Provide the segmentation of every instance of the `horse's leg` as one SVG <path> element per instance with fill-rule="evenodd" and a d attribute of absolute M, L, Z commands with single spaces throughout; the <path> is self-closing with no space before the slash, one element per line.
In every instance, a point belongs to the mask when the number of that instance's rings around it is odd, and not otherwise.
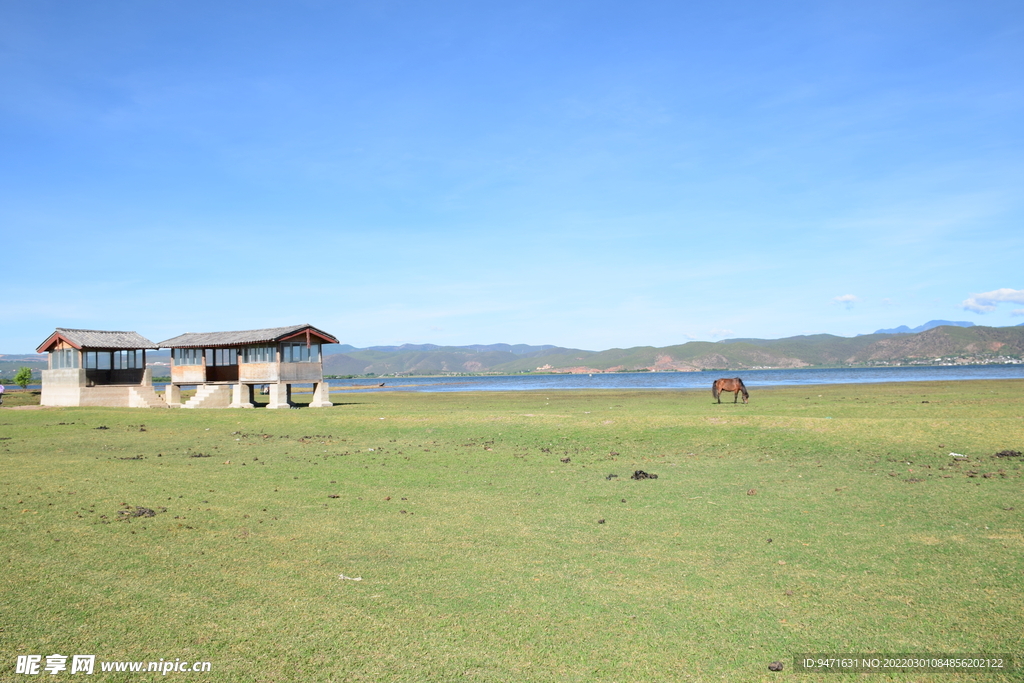
<path fill-rule="evenodd" d="M 738 400 L 740 393 L 741 392 L 737 389 L 734 394 L 734 404 L 736 404 Z"/>

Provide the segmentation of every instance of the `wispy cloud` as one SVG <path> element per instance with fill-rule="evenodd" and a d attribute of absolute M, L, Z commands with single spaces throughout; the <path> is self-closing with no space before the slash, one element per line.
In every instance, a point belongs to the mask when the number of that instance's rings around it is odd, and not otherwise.
<path fill-rule="evenodd" d="M 837 304 L 843 304 L 847 310 L 852 309 L 853 305 L 859 300 L 858 297 L 852 294 L 847 294 L 832 298 L 832 303 Z"/>
<path fill-rule="evenodd" d="M 1013 311 L 1011 313 L 1012 316 L 1024 316 L 1024 309 L 1017 309 Z"/>
<path fill-rule="evenodd" d="M 1006 288 L 1003 288 L 992 291 L 978 294 L 973 294 L 962 303 L 963 309 L 979 313 L 985 313 L 994 311 L 999 303 L 1011 303 L 1024 304 L 1024 289 L 1020 290 Z M 1015 310 L 1014 315 L 1019 314 Z"/>
<path fill-rule="evenodd" d="M 728 329 L 715 328 L 710 331 L 710 333 L 713 338 L 722 337 L 734 334 L 734 330 Z"/>

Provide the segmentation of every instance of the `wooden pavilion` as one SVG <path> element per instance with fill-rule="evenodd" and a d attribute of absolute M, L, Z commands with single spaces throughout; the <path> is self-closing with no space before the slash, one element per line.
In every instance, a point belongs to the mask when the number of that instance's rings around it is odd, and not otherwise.
<path fill-rule="evenodd" d="M 151 373 L 146 367 L 146 350 L 159 348 L 153 342 L 132 331 L 107 331 L 58 328 L 36 349 L 38 353 L 48 353 L 48 368 L 42 372 L 41 406 L 54 406 L 167 407 L 153 389 Z"/>
<path fill-rule="evenodd" d="M 292 384 L 312 384 L 314 389 L 310 407 L 331 407 L 328 383 L 323 379 L 322 360 L 322 344 L 340 343 L 332 335 L 306 324 L 287 327 L 242 331 L 201 333 L 188 333 L 160 342 L 159 347 L 172 350 L 171 380 L 164 397 L 168 405 L 190 408 L 207 407 L 252 408 L 256 386 L 269 385 L 269 409 L 292 408 L 291 395 Z M 197 385 L 197 394 L 182 406 L 180 395 L 182 385 Z"/>

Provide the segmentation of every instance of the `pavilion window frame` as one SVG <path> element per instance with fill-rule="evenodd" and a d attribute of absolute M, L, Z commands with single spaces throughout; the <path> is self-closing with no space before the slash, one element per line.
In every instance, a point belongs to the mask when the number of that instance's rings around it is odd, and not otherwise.
<path fill-rule="evenodd" d="M 139 349 L 121 349 L 112 352 L 113 359 L 112 368 L 116 370 L 138 369 L 142 369 L 142 361 L 143 351 Z"/>
<path fill-rule="evenodd" d="M 315 343 L 308 345 L 304 342 L 282 342 L 282 362 L 289 363 L 297 363 L 302 362 L 315 363 L 319 362 L 321 353 L 320 344 Z"/>
<path fill-rule="evenodd" d="M 79 366 L 78 350 L 69 348 L 67 349 L 58 349 L 50 352 L 50 369 L 77 369 Z"/>
<path fill-rule="evenodd" d="M 191 366 L 202 365 L 203 361 L 203 354 L 201 348 L 174 348 L 172 351 L 172 358 L 175 366 Z"/>
<path fill-rule="evenodd" d="M 83 351 L 83 365 L 85 369 L 107 371 L 112 369 L 113 362 L 113 352 L 106 350 L 90 350 L 88 351 Z"/>
<path fill-rule="evenodd" d="M 254 345 L 242 347 L 242 356 L 241 363 L 245 364 L 268 363 L 277 363 L 277 344 L 273 345 Z"/>
<path fill-rule="evenodd" d="M 222 367 L 238 365 L 238 351 L 237 347 L 230 347 L 226 348 L 206 348 L 206 367 Z"/>

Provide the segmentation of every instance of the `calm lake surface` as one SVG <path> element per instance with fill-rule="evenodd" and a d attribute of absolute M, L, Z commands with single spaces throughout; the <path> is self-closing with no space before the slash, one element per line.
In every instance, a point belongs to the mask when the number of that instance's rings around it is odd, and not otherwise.
<path fill-rule="evenodd" d="M 373 388 L 378 391 L 451 392 L 476 391 L 525 391 L 591 389 L 710 389 L 712 382 L 719 377 L 741 377 L 748 388 L 764 386 L 968 380 L 991 379 L 1024 379 L 1024 364 L 1001 365 L 827 369 L 784 369 L 737 371 L 606 373 L 590 375 L 530 375 L 462 377 L 389 378 L 370 379 L 329 380 L 333 392 L 362 391 L 359 387 Z M 385 387 L 377 388 L 383 380 Z"/>

